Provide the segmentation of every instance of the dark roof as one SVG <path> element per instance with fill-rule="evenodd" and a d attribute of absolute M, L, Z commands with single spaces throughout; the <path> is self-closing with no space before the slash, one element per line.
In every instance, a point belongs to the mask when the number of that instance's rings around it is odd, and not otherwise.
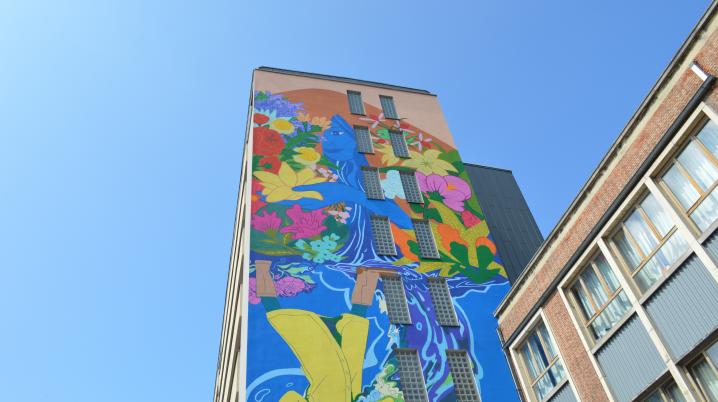
<path fill-rule="evenodd" d="M 433 96 L 437 95 L 425 90 L 388 84 L 364 80 L 337 76 L 313 73 L 270 67 L 260 66 L 255 70 L 291 75 L 327 80 L 350 83 L 352 84 L 370 86 L 395 90 L 415 93 Z"/>

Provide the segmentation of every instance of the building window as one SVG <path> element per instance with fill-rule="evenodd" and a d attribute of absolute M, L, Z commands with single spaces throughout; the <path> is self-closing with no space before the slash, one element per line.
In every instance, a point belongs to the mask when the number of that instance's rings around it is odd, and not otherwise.
<path fill-rule="evenodd" d="M 446 279 L 441 277 L 432 277 L 428 279 L 430 293 L 436 317 L 441 326 L 460 326 L 455 312 L 453 301 Z"/>
<path fill-rule="evenodd" d="M 683 395 L 678 387 L 674 381 L 670 380 L 669 382 L 663 385 L 653 392 L 646 398 L 641 400 L 641 402 L 685 402 Z"/>
<path fill-rule="evenodd" d="M 374 152 L 373 146 L 370 133 L 368 127 L 362 126 L 354 126 L 355 135 L 357 144 L 358 152 L 363 153 L 368 153 L 373 154 Z"/>
<path fill-rule="evenodd" d="M 379 176 L 378 168 L 362 166 L 361 171 L 362 169 L 363 184 L 367 197 L 366 198 L 384 200 L 384 195 Z"/>
<path fill-rule="evenodd" d="M 616 276 L 601 252 L 582 270 L 575 282 L 570 288 L 570 292 L 580 312 L 583 325 L 595 340 L 599 339 L 609 331 L 619 320 L 625 316 L 631 305 Z"/>
<path fill-rule="evenodd" d="M 376 252 L 380 255 L 388 255 L 393 256 L 397 255 L 390 224 L 388 217 L 375 215 L 371 217 L 371 225 L 373 237 L 373 242 Z"/>
<path fill-rule="evenodd" d="M 668 215 L 658 203 L 653 195 L 649 194 L 631 212 L 627 219 L 622 222 L 616 234 L 613 235 L 612 242 L 616 250 L 629 270 L 631 276 L 641 292 L 645 291 L 665 274 L 667 269 L 682 255 L 688 250 L 688 245 L 676 230 Z"/>
<path fill-rule="evenodd" d="M 718 193 L 716 189 L 718 185 L 718 124 L 708 120 L 698 132 L 690 138 L 689 143 L 673 161 L 671 166 L 661 179 L 662 184 L 668 189 L 683 213 L 703 232 L 718 218 Z"/>
<path fill-rule="evenodd" d="M 404 135 L 402 131 L 389 130 L 389 133 L 393 151 L 395 156 L 403 158 L 409 158 L 410 157 L 407 144 Z"/>
<path fill-rule="evenodd" d="M 416 349 L 395 349 L 396 356 L 399 364 L 400 386 L 405 402 L 428 402 L 428 397 L 421 364 Z"/>
<path fill-rule="evenodd" d="M 394 103 L 393 97 L 389 96 L 380 95 L 380 101 L 385 118 L 394 119 L 399 119 Z"/>
<path fill-rule="evenodd" d="M 688 369 L 695 386 L 703 399 L 709 402 L 718 402 L 718 343 L 716 343 L 701 354 L 698 359 L 689 365 Z"/>
<path fill-rule="evenodd" d="M 400 177 L 405 196 L 407 201 L 411 203 L 424 203 L 423 197 L 416 178 L 415 172 L 411 171 L 400 171 Z"/>
<path fill-rule="evenodd" d="M 566 375 L 565 370 L 559 357 L 555 346 L 544 324 L 540 323 L 536 328 L 532 329 L 524 343 L 519 347 L 519 351 L 524 371 L 524 375 L 527 380 L 531 393 L 536 401 L 540 401 L 565 379 Z"/>
<path fill-rule="evenodd" d="M 382 276 L 382 282 L 389 319 L 392 324 L 412 324 L 407 304 L 405 290 L 401 276 L 390 274 Z"/>
<path fill-rule="evenodd" d="M 428 220 L 422 220 L 413 220 L 414 228 L 420 251 L 421 257 L 424 258 L 436 259 L 440 258 L 430 224 Z"/>
<path fill-rule="evenodd" d="M 464 350 L 447 350 L 447 357 L 454 384 L 454 391 L 459 402 L 476 402 L 481 400 L 478 391 L 476 384 L 471 362 L 469 358 L 468 353 Z"/>
<path fill-rule="evenodd" d="M 349 104 L 350 112 L 353 114 L 364 115 L 365 113 L 361 93 L 357 91 L 353 91 L 349 90 L 347 93 Z"/>

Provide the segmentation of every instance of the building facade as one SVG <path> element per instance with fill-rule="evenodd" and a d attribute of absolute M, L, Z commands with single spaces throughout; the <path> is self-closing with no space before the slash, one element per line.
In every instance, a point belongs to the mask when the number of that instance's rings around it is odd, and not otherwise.
<path fill-rule="evenodd" d="M 509 289 L 509 281 L 485 217 L 443 116 L 436 96 L 426 91 L 345 78 L 262 67 L 254 72 L 217 372 L 214 401 L 368 401 L 517 401 L 518 395 L 496 334 L 496 321 L 492 313 Z M 504 183 L 511 175 L 497 177 L 497 183 Z"/>
<path fill-rule="evenodd" d="M 718 189 L 718 94 L 714 77 L 718 72 L 718 41 L 716 7 L 714 2 L 704 15 L 545 242 L 540 247 L 495 313 L 499 321 L 499 335 L 524 401 L 718 401 Z"/>

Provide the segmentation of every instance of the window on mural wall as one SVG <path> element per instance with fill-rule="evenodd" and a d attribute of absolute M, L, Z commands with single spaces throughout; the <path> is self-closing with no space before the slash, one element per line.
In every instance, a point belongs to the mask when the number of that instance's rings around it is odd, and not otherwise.
<path fill-rule="evenodd" d="M 697 133 L 690 137 L 688 144 L 673 160 L 671 166 L 661 178 L 661 183 L 669 190 L 669 194 L 679 207 L 680 211 L 692 221 L 701 232 L 705 231 L 718 217 L 718 192 L 716 188 L 718 184 L 718 125 L 709 119 Z"/>
<path fill-rule="evenodd" d="M 352 114 L 356 114 L 363 115 L 365 114 L 361 93 L 357 91 L 351 91 L 350 89 L 347 93 L 350 111 Z"/>
<path fill-rule="evenodd" d="M 454 391 L 459 402 L 479 402 L 481 401 L 476 384 L 472 364 L 467 352 L 464 350 L 450 350 L 447 350 L 447 358 L 454 385 Z"/>
<path fill-rule="evenodd" d="M 416 349 L 395 349 L 395 353 L 399 364 L 399 374 L 400 378 L 399 385 L 402 392 L 405 402 L 428 402 L 428 397 L 421 364 Z"/>
<path fill-rule="evenodd" d="M 422 258 L 439 259 L 439 253 L 437 249 L 435 241 L 429 221 L 424 219 L 418 220 L 413 220 L 415 233 L 419 247 L 420 253 Z"/>
<path fill-rule="evenodd" d="M 394 256 L 397 254 L 390 223 L 388 217 L 375 215 L 371 217 L 371 225 L 375 249 L 379 255 L 387 255 Z"/>
<path fill-rule="evenodd" d="M 389 319 L 392 324 L 410 324 L 412 323 L 408 308 L 405 290 L 403 281 L 399 275 L 386 275 L 382 277 L 382 283 Z"/>
<path fill-rule="evenodd" d="M 397 119 L 399 118 L 395 107 L 393 97 L 389 96 L 380 95 L 380 101 L 382 108 L 382 110 L 386 118 L 393 119 Z"/>
<path fill-rule="evenodd" d="M 407 144 L 403 132 L 394 130 L 390 130 L 390 139 L 395 156 L 403 158 L 408 158 L 410 157 Z"/>
<path fill-rule="evenodd" d="M 641 292 L 645 292 L 648 288 L 661 278 L 675 261 L 689 249 L 686 242 L 676 230 L 675 226 L 664 209 L 658 203 L 653 195 L 649 194 L 637 205 L 630 212 L 628 217 L 620 225 L 616 233 L 612 238 L 613 247 L 621 257 L 633 280 Z"/>
<path fill-rule="evenodd" d="M 586 330 L 595 341 L 604 335 L 624 316 L 631 306 L 630 302 L 617 279 L 616 275 L 603 255 L 599 252 L 583 269 L 574 283 L 570 288 L 570 293 L 580 313 L 580 317 Z"/>
<path fill-rule="evenodd" d="M 531 331 L 522 345 L 518 349 L 523 369 L 531 393 L 536 401 L 541 401 L 550 392 L 566 378 L 565 370 L 561 361 L 558 355 L 556 347 L 544 324 L 540 323 Z"/>
<path fill-rule="evenodd" d="M 360 169 L 362 170 L 363 183 L 367 198 L 374 199 L 379 199 L 381 200 L 385 199 L 379 176 L 378 168 L 364 166 Z"/>
<path fill-rule="evenodd" d="M 403 169 L 400 173 L 400 177 L 402 185 L 407 202 L 414 203 L 423 203 L 424 201 L 417 181 L 415 171 L 403 171 Z"/>
<path fill-rule="evenodd" d="M 362 153 L 366 153 L 373 154 L 374 152 L 373 146 L 370 133 L 368 127 L 364 126 L 354 126 L 356 138 L 358 152 Z"/>
<path fill-rule="evenodd" d="M 448 285 L 445 278 L 441 277 L 432 277 L 428 279 L 429 287 L 432 303 L 438 322 L 443 326 L 459 326 L 453 302 Z"/>

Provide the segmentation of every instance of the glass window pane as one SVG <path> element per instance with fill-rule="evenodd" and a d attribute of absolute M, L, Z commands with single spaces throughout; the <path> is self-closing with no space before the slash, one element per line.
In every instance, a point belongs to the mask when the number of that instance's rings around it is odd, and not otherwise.
<path fill-rule="evenodd" d="M 347 91 L 348 100 L 349 104 L 350 112 L 354 114 L 359 114 L 364 115 L 364 108 L 361 93 L 356 91 Z"/>
<path fill-rule="evenodd" d="M 422 368 L 417 351 L 414 349 L 397 349 L 396 352 L 399 368 L 399 385 L 403 395 L 404 402 L 428 402 L 428 397 Z"/>
<path fill-rule="evenodd" d="M 712 191 L 710 195 L 704 199 L 698 207 L 691 213 L 690 217 L 703 233 L 718 217 L 718 187 Z"/>
<path fill-rule="evenodd" d="M 442 326 L 459 326 L 459 324 L 455 311 L 454 305 L 446 279 L 441 277 L 435 277 L 428 280 L 431 299 L 437 319 Z"/>
<path fill-rule="evenodd" d="M 415 220 L 413 221 L 415 233 L 419 247 L 421 256 L 423 258 L 439 259 L 439 255 L 429 220 Z"/>
<path fill-rule="evenodd" d="M 464 350 L 447 350 L 447 358 L 452 376 L 454 385 L 454 389 L 458 402 L 473 402 L 481 400 L 477 388 L 473 371 L 473 366 L 469 358 L 468 353 Z"/>
<path fill-rule="evenodd" d="M 374 153 L 373 146 L 370 133 L 368 127 L 360 126 L 354 126 L 358 152 L 365 153 Z"/>
<path fill-rule="evenodd" d="M 574 294 L 576 298 L 579 302 L 581 308 L 584 315 L 584 319 L 588 320 L 594 316 L 595 312 L 591 304 L 591 303 L 583 289 L 580 283 L 576 283 L 572 289 Z"/>
<path fill-rule="evenodd" d="M 590 293 L 592 297 L 597 306 L 601 306 L 605 304 L 608 298 L 608 296 L 605 291 L 601 283 L 596 275 L 594 270 L 590 266 L 582 272 L 581 276 L 587 289 Z"/>
<path fill-rule="evenodd" d="M 636 210 L 629 217 L 625 222 L 625 225 L 631 235 L 640 248 L 644 255 L 649 253 L 657 246 L 658 241 L 648 225 L 640 211 Z"/>
<path fill-rule="evenodd" d="M 713 369 L 707 361 L 704 359 L 691 368 L 691 371 L 695 380 L 700 386 L 706 398 L 711 402 L 718 402 L 718 378 Z"/>
<path fill-rule="evenodd" d="M 609 266 L 607 261 L 603 255 L 599 253 L 597 257 L 594 259 L 594 263 L 595 263 L 608 286 L 612 293 L 621 286 L 617 279 L 614 273 L 612 268 Z"/>
<path fill-rule="evenodd" d="M 371 216 L 371 225 L 374 245 L 378 255 L 396 255 L 396 248 L 391 230 L 391 226 L 388 218 L 381 216 Z"/>
<path fill-rule="evenodd" d="M 701 130 L 697 136 L 699 140 L 703 143 L 710 152 L 718 158 L 718 125 L 712 121 L 710 119 L 706 124 Z"/>
<path fill-rule="evenodd" d="M 416 180 L 415 172 L 411 171 L 400 171 L 400 177 L 405 195 L 408 202 L 415 203 L 422 203 L 424 202 L 422 194 L 419 188 L 417 178 Z"/>
<path fill-rule="evenodd" d="M 362 167 L 362 171 L 363 183 L 364 188 L 367 198 L 372 199 L 377 199 L 382 200 L 385 198 L 383 189 L 380 181 L 378 169 L 369 167 Z"/>
<path fill-rule="evenodd" d="M 536 366 L 532 357 L 529 347 L 528 342 L 522 347 L 521 352 L 527 371 L 528 371 L 532 381 L 538 376 L 539 370 Z"/>
<path fill-rule="evenodd" d="M 638 285 L 641 291 L 645 291 L 662 276 L 664 270 L 666 269 L 682 255 L 687 251 L 688 246 L 684 239 L 676 232 L 671 237 L 661 248 L 644 266 L 641 270 L 635 277 Z"/>
<path fill-rule="evenodd" d="M 699 193 L 686 177 L 679 169 L 676 165 L 673 165 L 663 177 L 663 180 L 669 188 L 684 209 L 685 210 L 689 209 L 700 197 Z"/>
<path fill-rule="evenodd" d="M 557 354 L 555 346 L 552 339 L 549 335 L 545 325 L 541 324 L 538 329 L 541 334 L 542 338 L 546 343 L 546 347 L 548 348 L 547 353 L 549 357 L 549 360 L 554 358 Z"/>
<path fill-rule="evenodd" d="M 398 119 L 398 115 L 395 107 L 393 98 L 390 96 L 386 96 L 380 95 L 380 101 L 382 108 L 384 114 L 386 118 L 394 119 Z"/>
<path fill-rule="evenodd" d="M 674 382 L 672 382 L 663 387 L 663 390 L 667 398 L 671 402 L 685 402 L 685 400 L 682 393 L 678 387 Z"/>
<path fill-rule="evenodd" d="M 408 148 L 403 132 L 399 131 L 395 131 L 391 130 L 390 133 L 390 139 L 395 156 L 404 158 L 408 158 L 410 156 L 409 153 Z"/>
<path fill-rule="evenodd" d="M 667 212 L 660 206 L 655 198 L 652 194 L 649 194 L 640 205 L 650 220 L 662 235 L 665 236 L 674 226 Z"/>
<path fill-rule="evenodd" d="M 412 323 L 407 304 L 405 289 L 401 277 L 397 275 L 392 275 L 390 276 L 382 276 L 382 285 L 389 319 L 392 324 L 410 324 Z"/>
<path fill-rule="evenodd" d="M 700 145 L 695 142 L 691 142 L 681 153 L 677 159 L 684 167 L 704 192 L 718 179 L 718 169 L 713 165 L 704 152 L 700 149 Z"/>
<path fill-rule="evenodd" d="M 628 311 L 631 305 L 628 299 L 622 290 L 591 324 L 594 333 L 597 340 L 608 332 L 618 321 L 624 317 L 626 312 Z"/>
<path fill-rule="evenodd" d="M 639 264 L 641 260 L 641 258 L 638 253 L 634 248 L 632 243 L 628 240 L 623 230 L 620 230 L 614 238 L 614 242 L 626 262 L 632 270 L 636 268 Z"/>

